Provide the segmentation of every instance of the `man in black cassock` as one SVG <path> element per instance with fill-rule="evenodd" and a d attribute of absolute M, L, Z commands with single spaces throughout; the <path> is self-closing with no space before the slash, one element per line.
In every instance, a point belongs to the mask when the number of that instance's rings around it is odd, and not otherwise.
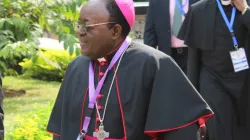
<path fill-rule="evenodd" d="M 159 51 L 148 46 L 131 41 L 128 35 L 135 21 L 135 16 L 133 2 L 132 0 L 97 0 L 90 1 L 82 7 L 78 25 L 78 33 L 82 54 L 69 64 L 52 112 L 48 124 L 47 131 L 53 133 L 55 140 L 104 140 L 148 140 L 152 139 L 157 140 L 197 140 L 197 138 L 204 140 L 206 135 L 206 129 L 205 122 L 213 113 L 207 104 L 191 84 L 171 57 Z M 110 71 L 106 72 L 109 67 Z M 114 63 L 114 59 L 118 60 Z M 114 66 L 110 68 L 113 63 Z"/>
<path fill-rule="evenodd" d="M 2 103 L 3 105 L 3 100 L 4 94 L 2 88 L 2 81 L 1 70 L 0 73 L 0 140 L 4 140 L 4 121 L 3 123 L 4 119 L 4 115 L 3 108 Z"/>
<path fill-rule="evenodd" d="M 249 105 L 250 90 L 249 86 L 250 74 L 249 66 L 250 54 L 250 10 L 246 0 L 221 1 L 219 0 L 203 0 L 191 6 L 180 31 L 179 38 L 185 40 L 185 42 L 189 47 L 187 76 L 207 102 L 216 115 L 206 122 L 210 140 L 249 140 L 250 129 L 249 128 L 249 114 L 250 110 Z M 230 59 L 235 57 L 230 55 L 238 49 L 237 52 L 244 49 L 246 53 L 240 53 L 240 56 L 245 55 L 247 59 L 238 63 L 235 63 L 235 59 Z M 233 24 L 233 26 L 226 23 L 226 19 Z M 235 10 L 235 18 L 233 21 L 234 11 Z"/>

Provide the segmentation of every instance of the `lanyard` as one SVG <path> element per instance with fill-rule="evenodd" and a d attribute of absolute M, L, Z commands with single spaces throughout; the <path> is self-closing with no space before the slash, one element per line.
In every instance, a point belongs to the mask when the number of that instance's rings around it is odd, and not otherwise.
<path fill-rule="evenodd" d="M 176 0 L 176 4 L 178 7 L 183 16 L 186 16 L 186 12 L 184 11 L 184 7 L 189 1 L 190 0 L 186 0 L 185 4 L 184 5 L 180 5 L 182 4 L 178 1 L 180 0 Z"/>
<path fill-rule="evenodd" d="M 235 18 L 236 13 L 236 9 L 237 8 L 233 7 L 231 16 L 230 23 L 226 15 L 220 2 L 218 1 L 220 0 L 217 0 L 217 4 L 219 8 L 220 12 L 221 13 L 226 24 L 229 30 L 232 37 L 233 43 L 235 48 L 238 49 L 238 43 L 236 38 L 234 34 L 233 26 Z"/>
<path fill-rule="evenodd" d="M 131 38 L 127 37 L 118 50 L 111 61 L 104 75 L 97 85 L 97 86 L 95 90 L 94 79 L 94 73 L 93 66 L 92 62 L 90 62 L 89 67 L 89 101 L 88 108 L 92 110 L 94 107 L 96 100 L 97 97 L 100 92 L 101 89 L 106 78 L 108 71 L 109 71 L 113 68 L 114 64 L 115 64 L 122 54 L 127 48 L 131 42 Z M 90 122 L 90 116 L 86 116 L 83 122 L 82 132 L 86 133 Z"/>

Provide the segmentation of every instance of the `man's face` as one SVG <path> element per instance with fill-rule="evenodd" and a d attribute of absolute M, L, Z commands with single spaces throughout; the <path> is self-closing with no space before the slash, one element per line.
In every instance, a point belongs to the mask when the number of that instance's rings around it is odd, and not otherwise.
<path fill-rule="evenodd" d="M 112 44 L 113 40 L 112 39 L 113 34 L 112 33 L 112 29 L 108 28 L 107 24 L 111 24 L 109 20 L 109 14 L 105 6 L 105 2 L 102 0 L 94 0 L 96 1 L 91 1 L 82 7 L 81 12 L 80 10 L 79 24 L 77 33 L 80 40 L 81 51 L 83 55 L 87 56 L 92 59 L 95 59 L 103 57 L 107 52 L 107 48 L 108 48 L 113 45 Z M 95 26 L 90 26 L 93 25 Z"/>

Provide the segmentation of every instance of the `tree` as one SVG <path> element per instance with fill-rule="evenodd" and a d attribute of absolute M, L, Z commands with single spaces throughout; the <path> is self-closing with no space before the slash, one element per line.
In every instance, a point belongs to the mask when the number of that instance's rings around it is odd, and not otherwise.
<path fill-rule="evenodd" d="M 24 58 L 27 58 L 35 60 L 39 56 L 37 47 L 39 42 L 38 39 L 43 36 L 43 31 L 53 32 L 59 36 L 59 41 L 64 41 L 64 48 L 68 50 L 70 54 L 77 53 L 75 54 L 80 54 L 80 49 L 75 45 L 78 41 L 75 35 L 74 24 L 78 20 L 79 14 L 78 10 L 79 10 L 80 5 L 86 1 L 83 0 L 24 0 L 2 0 L 0 3 L 0 71 L 3 71 L 12 66 L 14 66 Z"/>

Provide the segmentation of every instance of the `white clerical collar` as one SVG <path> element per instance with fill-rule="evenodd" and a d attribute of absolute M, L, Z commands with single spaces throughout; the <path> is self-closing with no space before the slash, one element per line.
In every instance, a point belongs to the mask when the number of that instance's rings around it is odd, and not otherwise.
<path fill-rule="evenodd" d="M 96 59 L 100 62 L 106 62 L 107 60 L 103 57 L 101 58 Z"/>

